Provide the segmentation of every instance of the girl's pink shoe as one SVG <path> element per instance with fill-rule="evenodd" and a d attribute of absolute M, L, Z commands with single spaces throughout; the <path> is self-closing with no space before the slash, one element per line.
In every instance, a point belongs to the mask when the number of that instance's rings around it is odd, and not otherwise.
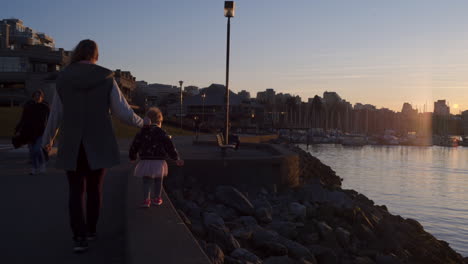
<path fill-rule="evenodd" d="M 158 206 L 162 204 L 163 202 L 162 198 L 158 197 L 160 198 L 156 198 L 152 199 L 151 203 L 156 206 Z"/>
<path fill-rule="evenodd" d="M 140 207 L 145 208 L 149 208 L 151 204 L 151 200 L 149 199 L 145 199 L 140 206 Z"/>

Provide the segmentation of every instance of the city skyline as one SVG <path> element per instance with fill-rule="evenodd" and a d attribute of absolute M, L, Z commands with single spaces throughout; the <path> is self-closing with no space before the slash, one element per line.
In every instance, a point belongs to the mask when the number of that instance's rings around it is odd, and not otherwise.
<path fill-rule="evenodd" d="M 275 1 L 250 1 L 238 0 L 236 16 L 232 21 L 231 50 L 231 89 L 235 91 L 248 90 L 253 96 L 269 87 L 281 92 L 299 95 L 303 100 L 333 90 L 352 103 L 371 104 L 401 112 L 402 102 L 409 102 L 421 110 L 427 101 L 427 111 L 432 111 L 433 102 L 443 98 L 450 103 L 452 114 L 468 109 L 468 48 L 468 39 L 463 33 L 468 20 L 463 11 L 467 9 L 468 3 L 457 1 L 446 3 L 431 1 L 376 3 L 369 1 L 360 1 L 353 3 L 297 1 L 290 3 Z M 222 12 L 223 1 L 211 1 L 196 3 L 189 1 L 157 2 L 141 1 L 137 4 L 118 1 L 103 3 L 65 3 L 58 1 L 51 1 L 46 5 L 32 1 L 9 1 L 0 12 L 0 18 L 16 17 L 23 20 L 26 25 L 50 35 L 55 39 L 57 47 L 71 49 L 83 38 L 95 39 L 101 47 L 100 65 L 114 69 L 119 68 L 130 71 L 139 80 L 177 85 L 179 79 L 188 85 L 207 86 L 212 83 L 224 84 L 226 22 Z"/>

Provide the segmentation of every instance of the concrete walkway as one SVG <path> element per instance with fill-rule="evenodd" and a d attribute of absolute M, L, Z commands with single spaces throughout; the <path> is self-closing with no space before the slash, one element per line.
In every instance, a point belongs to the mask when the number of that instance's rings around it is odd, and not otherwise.
<path fill-rule="evenodd" d="M 29 165 L 27 159 L 27 153 L 23 151 L 0 151 L 0 169 L 1 173 L 0 194 L 0 206 L 1 210 L 0 225 L 1 229 L 0 252 L 0 263 L 71 263 L 105 263 L 116 264 L 125 263 L 125 206 L 127 177 L 130 171 L 129 163 L 109 170 L 105 178 L 103 207 L 98 227 L 99 239 L 91 244 L 89 252 L 79 255 L 72 253 L 72 234 L 69 226 L 68 207 L 68 185 L 65 173 L 51 168 L 45 175 L 29 175 Z"/>

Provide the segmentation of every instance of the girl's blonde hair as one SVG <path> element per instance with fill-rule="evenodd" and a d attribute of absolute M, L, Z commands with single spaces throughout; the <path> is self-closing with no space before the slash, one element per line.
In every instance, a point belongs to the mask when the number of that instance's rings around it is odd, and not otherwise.
<path fill-rule="evenodd" d="M 149 108 L 146 114 L 146 117 L 150 119 L 152 124 L 153 123 L 156 124 L 161 125 L 163 121 L 163 117 L 162 113 L 160 109 L 156 107 L 152 107 L 150 108 Z"/>

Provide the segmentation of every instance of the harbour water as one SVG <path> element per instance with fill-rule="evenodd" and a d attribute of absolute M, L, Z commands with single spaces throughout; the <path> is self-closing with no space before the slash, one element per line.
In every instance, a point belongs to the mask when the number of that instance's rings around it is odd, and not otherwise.
<path fill-rule="evenodd" d="M 308 151 L 336 171 L 337 175 L 344 178 L 343 189 L 353 189 L 365 195 L 379 205 L 386 205 L 391 213 L 400 215 L 405 218 L 412 218 L 417 220 L 423 225 L 425 229 L 439 239 L 447 241 L 451 247 L 464 256 L 468 256 L 468 147 L 451 148 L 447 147 L 375 146 L 351 147 L 329 144 L 311 145 Z M 305 145 L 299 145 L 305 150 Z"/>

